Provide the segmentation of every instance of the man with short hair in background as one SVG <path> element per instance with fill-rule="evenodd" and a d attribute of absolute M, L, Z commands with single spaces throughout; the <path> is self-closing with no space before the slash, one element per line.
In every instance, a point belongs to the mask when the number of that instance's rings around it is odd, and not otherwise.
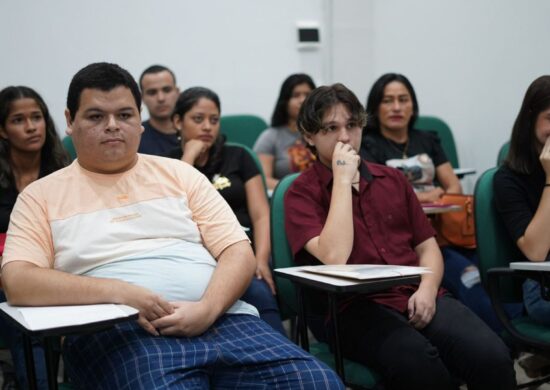
<path fill-rule="evenodd" d="M 152 65 L 143 71 L 139 79 L 143 102 L 147 108 L 149 113 L 149 120 L 143 122 L 144 131 L 141 138 L 141 142 L 138 151 L 140 153 L 163 156 L 168 156 L 170 152 L 178 147 L 180 143 L 179 139 L 179 135 L 172 122 L 171 115 L 179 94 L 179 89 L 176 85 L 176 78 L 173 72 L 167 67 L 160 65 Z"/>

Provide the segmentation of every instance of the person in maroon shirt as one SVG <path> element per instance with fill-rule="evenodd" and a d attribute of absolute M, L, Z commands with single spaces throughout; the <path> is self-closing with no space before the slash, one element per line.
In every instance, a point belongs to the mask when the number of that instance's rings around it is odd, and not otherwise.
<path fill-rule="evenodd" d="M 288 239 L 298 264 L 386 264 L 430 267 L 432 273 L 422 275 L 420 285 L 405 285 L 372 295 L 357 294 L 343 299 L 340 308 L 343 355 L 373 368 L 383 376 L 385 389 L 448 389 L 457 387 L 457 379 L 467 383 L 469 389 L 514 389 L 516 384 L 512 358 L 509 351 L 500 338 L 470 310 L 440 289 L 443 267 L 442 256 L 434 237 L 434 232 L 420 205 L 412 188 L 402 173 L 395 169 L 362 161 L 358 154 L 366 114 L 356 96 L 341 83 L 315 89 L 302 105 L 298 120 L 298 127 L 308 145 L 316 153 L 318 160 L 298 177 L 285 196 L 285 219 Z M 306 297 L 314 314 L 327 313 L 326 298 L 312 290 Z M 312 331 L 319 340 L 333 340 L 326 332 L 330 328 L 312 319 Z"/>

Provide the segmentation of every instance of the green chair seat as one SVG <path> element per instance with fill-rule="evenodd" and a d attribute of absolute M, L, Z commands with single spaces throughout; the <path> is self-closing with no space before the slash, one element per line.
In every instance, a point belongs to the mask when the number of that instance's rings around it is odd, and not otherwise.
<path fill-rule="evenodd" d="M 419 116 L 416 121 L 414 127 L 416 129 L 426 131 L 430 131 L 436 133 L 440 139 L 442 147 L 447 157 L 453 168 L 459 168 L 459 162 L 454 138 L 451 130 L 447 123 L 441 119 L 433 116 Z"/>
<path fill-rule="evenodd" d="M 381 379 L 379 375 L 365 366 L 350 360 L 344 359 L 345 374 L 347 383 L 359 384 L 367 389 L 372 388 L 379 384 Z M 335 369 L 335 363 L 334 356 L 330 351 L 328 345 L 325 343 L 313 343 L 310 347 L 310 353 L 333 369 Z"/>
<path fill-rule="evenodd" d="M 528 317 L 520 317 L 522 318 L 515 319 L 511 321 L 516 330 L 524 336 L 539 340 L 550 344 L 550 328 L 546 326 L 539 324 L 532 320 Z"/>

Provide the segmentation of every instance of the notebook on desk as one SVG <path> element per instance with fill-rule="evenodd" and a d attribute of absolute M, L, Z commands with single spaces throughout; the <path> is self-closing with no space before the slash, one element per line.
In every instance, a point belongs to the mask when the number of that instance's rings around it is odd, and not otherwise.
<path fill-rule="evenodd" d="M 426 267 L 418 267 L 406 266 L 371 264 L 346 264 L 344 265 L 328 265 L 310 266 L 302 267 L 303 271 L 319 274 L 359 280 L 365 280 L 389 278 L 404 276 L 408 276 L 419 275 L 427 273 L 431 273 L 430 269 Z"/>

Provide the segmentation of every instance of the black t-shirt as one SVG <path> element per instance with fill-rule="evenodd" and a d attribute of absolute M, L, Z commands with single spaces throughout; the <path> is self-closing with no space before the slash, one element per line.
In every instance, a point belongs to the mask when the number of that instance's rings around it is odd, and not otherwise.
<path fill-rule="evenodd" d="M 139 153 L 161 156 L 168 156 L 170 152 L 178 147 L 180 143 L 179 137 L 177 133 L 171 134 L 166 134 L 159 131 L 151 125 L 149 121 L 142 122 L 145 131 L 143 132 L 138 150 Z"/>
<path fill-rule="evenodd" d="M 416 190 L 421 192 L 433 188 L 433 184 L 436 179 L 436 168 L 442 164 L 448 162 L 447 158 L 440 143 L 440 139 L 435 133 L 413 129 L 409 131 L 407 142 L 401 144 L 388 139 L 379 133 L 369 133 L 363 137 L 360 153 L 362 158 L 368 161 L 393 167 L 402 171 L 409 180 Z"/>
<path fill-rule="evenodd" d="M 194 167 L 205 174 L 229 205 L 237 217 L 238 221 L 244 227 L 251 241 L 253 237 L 253 229 L 248 209 L 245 185 L 247 181 L 255 176 L 260 174 L 255 162 L 245 149 L 235 146 L 223 145 L 220 157 L 216 167 L 209 165 L 211 160 L 203 167 Z M 181 159 L 182 155 L 181 147 L 171 152 L 169 157 Z"/>
<path fill-rule="evenodd" d="M 361 155 L 363 159 L 380 164 L 386 165 L 386 161 L 393 159 L 401 159 L 406 146 L 406 154 L 409 157 L 425 153 L 431 158 L 435 167 L 449 161 L 448 160 L 441 145 L 439 137 L 434 133 L 427 131 L 422 131 L 413 129 L 409 131 L 409 137 L 408 146 L 406 143 L 400 144 L 392 141 L 377 133 L 371 133 L 364 136 L 362 141 L 361 150 Z"/>
<path fill-rule="evenodd" d="M 8 228 L 10 217 L 12 211 L 18 196 L 19 192 L 16 187 L 15 181 L 11 179 L 8 188 L 0 188 L 0 233 L 6 233 Z M 49 173 L 44 169 L 42 165 L 39 174 L 39 179 L 45 176 Z"/>
<path fill-rule="evenodd" d="M 525 234 L 526 229 L 533 218 L 539 205 L 544 187 L 546 177 L 541 165 L 530 175 L 516 173 L 505 165 L 502 165 L 495 174 L 493 183 L 495 206 L 500 215 L 507 230 L 514 243 Z M 546 256 L 548 261 L 550 256 Z"/>

